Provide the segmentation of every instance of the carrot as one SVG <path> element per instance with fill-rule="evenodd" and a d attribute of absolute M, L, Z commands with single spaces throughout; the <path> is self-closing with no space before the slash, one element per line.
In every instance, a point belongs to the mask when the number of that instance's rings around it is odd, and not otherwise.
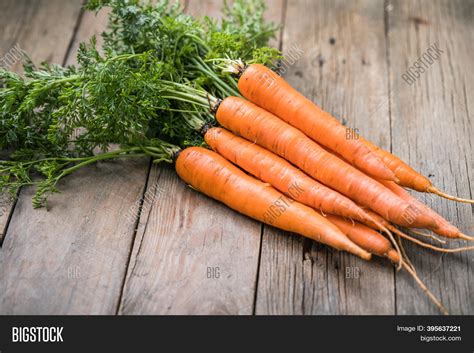
<path fill-rule="evenodd" d="M 349 221 L 339 216 L 328 214 L 325 216 L 330 222 L 334 224 L 355 243 L 371 253 L 381 257 L 385 257 L 389 259 L 394 263 L 398 263 L 400 259 L 398 252 L 394 250 L 390 242 L 384 237 L 372 229 L 360 223 Z"/>
<path fill-rule="evenodd" d="M 195 189 L 241 213 L 255 219 L 288 231 L 297 233 L 340 250 L 348 251 L 368 261 L 371 255 L 348 239 L 340 230 L 311 208 L 289 199 L 269 185 L 262 182 L 246 174 L 221 156 L 214 152 L 200 147 L 190 147 L 180 152 L 176 160 L 176 171 L 183 180 Z"/>
<path fill-rule="evenodd" d="M 327 218 L 334 224 L 355 243 L 364 249 L 372 253 L 381 257 L 385 257 L 396 263 L 400 261 L 399 254 L 394 250 L 389 241 L 380 234 L 370 228 L 359 223 L 348 221 L 338 216 L 332 215 L 327 215 Z M 444 314 L 448 314 L 447 310 L 443 305 L 426 286 L 420 279 L 413 267 L 407 263 L 407 258 L 401 260 L 403 268 L 409 273 L 430 299 Z"/>
<path fill-rule="evenodd" d="M 474 250 L 474 246 L 467 247 L 449 248 L 443 248 L 432 245 L 410 236 L 392 225 L 382 217 L 372 212 L 373 211 L 365 210 L 372 218 L 377 220 L 377 224 L 382 224 L 385 228 L 389 230 L 398 236 L 414 243 L 425 248 L 440 252 L 451 253 L 462 252 Z M 419 232 L 413 232 L 416 234 L 431 238 L 442 243 L 446 243 L 439 239 L 430 235 Z M 374 229 L 379 229 L 379 226 L 373 224 L 369 222 L 366 222 L 365 225 Z"/>
<path fill-rule="evenodd" d="M 432 228 L 437 226 L 436 222 L 428 216 L 420 212 L 379 183 L 325 150 L 297 129 L 289 125 L 272 114 L 243 99 L 235 97 L 229 97 L 220 102 L 216 115 L 217 121 L 223 126 L 234 133 L 267 149 L 284 158 L 318 181 L 348 197 L 360 205 L 370 208 L 392 222 L 401 226 L 413 224 L 422 228 Z"/>
<path fill-rule="evenodd" d="M 394 182 L 383 180 L 377 180 L 395 194 L 416 208 L 416 210 L 422 211 L 437 222 L 438 226 L 432 229 L 436 234 L 449 238 L 473 241 L 474 237 L 463 234 L 459 229 L 450 223 L 440 215 L 423 203 L 414 197 L 399 185 Z M 393 226 L 379 215 L 375 215 L 371 212 L 364 210 L 374 219 L 375 219 L 386 228 L 394 232 Z M 429 238 L 442 243 L 443 241 L 432 235 L 413 230 L 410 231 L 414 233 Z M 417 241 L 403 233 L 398 233 L 401 236 L 418 243 L 418 244 L 426 247 L 430 247 L 428 244 Z M 380 227 L 378 224 L 374 226 L 372 222 L 360 221 L 364 224 L 376 229 Z M 332 152 L 333 154 L 342 159 L 342 158 L 339 154 Z M 412 228 L 414 225 L 407 225 L 406 228 Z"/>
<path fill-rule="evenodd" d="M 440 215 L 423 203 L 414 197 L 410 194 L 404 189 L 398 185 L 392 182 L 380 181 L 384 186 L 388 188 L 394 193 L 417 208 L 437 221 L 438 227 L 433 230 L 435 233 L 448 238 L 458 238 L 466 240 L 473 240 L 473 238 L 466 235 L 461 232 L 458 228 L 451 224 L 445 219 Z"/>
<path fill-rule="evenodd" d="M 435 187 L 429 179 L 416 171 L 398 157 L 385 150 L 382 149 L 374 145 L 370 142 L 361 138 L 360 140 L 370 149 L 379 156 L 384 163 L 392 170 L 398 179 L 398 184 L 405 187 L 421 192 L 433 193 L 444 198 L 459 202 L 470 203 L 474 203 L 474 200 L 460 198 L 444 193 Z"/>
<path fill-rule="evenodd" d="M 301 131 L 320 144 L 340 154 L 350 163 L 370 175 L 377 178 L 395 181 L 396 177 L 392 171 L 382 162 L 378 156 L 357 139 L 348 139 L 346 135 L 347 129 L 334 117 L 306 98 L 291 86 L 281 77 L 263 65 L 255 64 L 243 67 L 234 62 L 240 75 L 238 83 L 239 90 L 243 96 L 252 102 L 270 112 Z"/>
<path fill-rule="evenodd" d="M 215 151 L 225 158 L 261 180 L 268 183 L 287 196 L 314 209 L 319 210 L 323 213 L 330 213 L 364 222 L 378 223 L 350 199 L 318 182 L 280 157 L 266 149 L 237 136 L 222 128 L 213 127 L 207 130 L 204 137 L 207 144 Z M 379 224 L 379 230 L 387 230 Z"/>
<path fill-rule="evenodd" d="M 459 198 L 445 193 L 436 188 L 429 179 L 416 171 L 397 157 L 390 153 L 379 148 L 368 141 L 361 138 L 357 139 L 348 139 L 346 135 L 347 129 L 335 118 L 302 95 L 292 87 L 281 77 L 263 65 L 255 64 L 246 66 L 238 62 L 233 62 L 231 70 L 241 75 L 238 83 L 239 90 L 242 95 L 254 103 L 273 113 L 293 126 L 295 126 L 317 142 L 339 154 L 347 161 L 366 173 L 378 179 L 396 181 L 401 185 L 422 192 L 428 192 L 455 201 L 474 204 L 474 200 Z"/>
<path fill-rule="evenodd" d="M 474 237 L 463 234 L 459 229 L 450 223 L 440 215 L 423 203 L 414 197 L 399 185 L 394 182 L 383 180 L 377 180 L 395 194 L 413 206 L 418 210 L 422 211 L 437 222 L 438 227 L 431 229 L 437 234 L 448 238 L 469 240 L 470 241 L 474 241 Z M 409 236 L 404 233 L 400 233 L 393 229 L 394 227 L 381 216 L 365 210 L 373 219 L 375 219 L 386 228 L 394 232 L 399 233 L 399 235 L 415 242 L 425 247 L 430 247 L 428 244 L 420 242 Z M 429 238 L 442 243 L 443 241 L 432 235 L 413 230 L 410 231 L 414 233 Z M 363 223 L 375 229 L 379 229 L 379 224 L 375 225 L 369 221 L 370 222 L 360 221 Z M 337 157 L 342 158 L 341 156 L 333 152 Z M 413 225 L 409 225 L 405 226 L 410 229 Z"/>

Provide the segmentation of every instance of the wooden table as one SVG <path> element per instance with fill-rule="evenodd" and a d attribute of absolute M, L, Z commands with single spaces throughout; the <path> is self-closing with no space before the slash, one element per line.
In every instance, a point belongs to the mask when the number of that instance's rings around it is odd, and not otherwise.
<path fill-rule="evenodd" d="M 4 238 L 0 253 L 0 314 L 439 314 L 407 273 L 398 272 L 385 260 L 377 258 L 369 263 L 298 236 L 280 231 L 247 218 L 192 190 L 180 181 L 171 167 L 151 165 L 149 160 L 99 163 L 65 179 L 59 186 L 61 193 L 50 197 L 48 209 L 33 210 L 31 203 L 32 189 L 23 189 L 16 204 L 3 202 L 1 220 Z M 285 24 L 274 43 L 287 53 L 302 52 L 294 63 L 286 68 L 285 77 L 308 97 L 379 145 L 394 152 L 433 180 L 442 190 L 473 199 L 474 187 L 473 138 L 474 86 L 474 1 L 384 1 L 370 0 L 352 1 L 268 0 L 270 19 Z M 2 0 L 0 4 L 0 55 L 19 44 L 36 61 L 44 60 L 73 65 L 78 44 L 104 29 L 107 16 L 102 12 L 97 16 L 82 11 L 80 0 Z M 407 244 L 406 249 L 423 280 L 454 314 L 474 314 L 474 257 L 471 253 L 442 255 Z M 470 235 L 474 233 L 473 207 L 423 195 L 418 196 Z M 411 86 L 401 76 L 431 46 L 436 44 L 443 52 Z M 185 5 L 189 13 L 216 16 L 221 1 L 189 1 Z M 135 209 L 139 212 L 136 222 L 129 220 Z M 20 63 L 11 67 L 20 71 Z"/>

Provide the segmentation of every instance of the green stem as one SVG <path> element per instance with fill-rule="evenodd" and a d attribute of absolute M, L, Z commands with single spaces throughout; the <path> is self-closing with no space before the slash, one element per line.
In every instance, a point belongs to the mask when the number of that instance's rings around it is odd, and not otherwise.
<path fill-rule="evenodd" d="M 0 161 L 0 164 L 5 164 L 14 165 L 20 163 L 25 166 L 41 162 L 52 161 L 60 161 L 71 162 L 85 160 L 91 158 L 89 157 L 50 157 L 48 158 L 44 158 L 27 162 L 17 161 Z"/>
<path fill-rule="evenodd" d="M 230 81 L 232 85 L 235 89 L 235 90 L 239 92 L 239 97 L 240 95 L 238 84 L 238 81 L 234 78 L 232 76 L 228 76 L 228 80 Z"/>
<path fill-rule="evenodd" d="M 197 57 L 199 58 L 193 58 L 192 61 L 197 67 L 199 69 L 205 74 L 211 78 L 217 86 L 221 88 L 227 96 L 240 96 L 239 92 L 237 92 L 227 83 L 220 79 L 215 73 L 202 59 L 203 58 Z"/>
<path fill-rule="evenodd" d="M 188 124 L 195 130 L 197 131 L 201 130 L 204 125 L 205 125 L 206 121 L 196 114 L 186 114 L 184 115 L 187 123 Z"/>
<path fill-rule="evenodd" d="M 110 61 L 116 61 L 124 59 L 127 60 L 148 55 L 147 51 L 143 53 L 131 54 L 128 53 L 115 56 L 110 59 Z"/>
<path fill-rule="evenodd" d="M 213 105 L 217 103 L 217 98 L 209 94 L 205 91 L 201 89 L 197 89 L 186 84 L 181 84 L 176 82 L 165 80 L 158 80 L 163 85 L 165 89 L 160 92 L 160 97 L 167 99 L 173 99 L 193 104 L 199 105 L 199 106 L 212 108 Z"/>
<path fill-rule="evenodd" d="M 202 45 L 205 50 L 208 51 L 210 50 L 209 46 L 204 42 L 204 40 L 192 34 L 186 34 L 186 36 L 191 38 L 195 40 L 197 42 Z"/>
<path fill-rule="evenodd" d="M 81 76 L 79 75 L 71 75 L 73 76 L 66 77 L 62 79 L 54 81 L 53 83 L 63 83 L 72 82 L 81 78 Z"/>
<path fill-rule="evenodd" d="M 44 87 L 40 89 L 43 91 L 60 84 L 66 83 L 73 82 L 82 78 L 81 77 L 80 75 L 73 75 L 68 77 L 53 81 L 45 85 L 44 86 Z M 32 83 L 34 83 L 39 81 L 41 80 L 33 80 L 35 81 L 30 81 L 29 84 Z"/>
<path fill-rule="evenodd" d="M 169 96 L 161 96 L 161 97 L 166 99 L 170 99 L 187 103 L 191 103 L 205 108 L 209 106 L 209 104 L 195 102 L 191 102 L 188 98 L 184 97 L 180 97 L 179 95 L 173 95 Z"/>
<path fill-rule="evenodd" d="M 58 180 L 67 175 L 81 168 L 90 164 L 95 163 L 102 160 L 117 158 L 126 157 L 143 157 L 147 155 L 146 153 L 133 153 L 135 154 L 125 153 L 126 152 L 131 152 L 141 150 L 141 148 L 132 148 L 128 149 L 124 149 L 118 150 L 113 153 L 107 153 L 99 155 L 92 157 L 67 169 L 63 170 L 61 174 L 58 176 L 57 180 Z"/>
<path fill-rule="evenodd" d="M 168 94 L 160 96 L 166 99 L 175 99 L 183 101 L 188 103 L 195 104 L 205 107 L 209 107 L 210 105 L 208 100 L 204 97 L 202 97 L 188 93 L 184 92 L 169 90 L 171 91 L 164 92 L 164 94 Z"/>

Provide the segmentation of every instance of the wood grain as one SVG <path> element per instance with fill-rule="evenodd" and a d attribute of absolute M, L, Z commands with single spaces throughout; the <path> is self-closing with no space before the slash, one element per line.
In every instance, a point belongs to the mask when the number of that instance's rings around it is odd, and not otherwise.
<path fill-rule="evenodd" d="M 240 215 L 223 205 L 198 193 L 185 185 L 177 176 L 172 167 L 153 167 L 150 177 L 143 207 L 120 308 L 120 314 L 252 314 L 261 230 L 259 223 Z"/>
<path fill-rule="evenodd" d="M 59 186 L 61 194 L 51 196 L 49 200 L 49 210 L 34 210 L 31 206 L 32 189 L 28 188 L 21 191 L 0 255 L 0 313 L 13 314 L 115 314 L 128 262 L 136 224 L 129 217 L 142 197 L 149 166 L 148 159 L 141 159 L 98 164 L 88 167 L 66 178 Z M 38 17 L 44 27 L 71 39 L 73 26 L 77 19 L 81 2 L 77 0 L 68 12 L 60 13 L 61 20 L 57 21 L 56 8 L 69 8 L 53 2 L 43 2 L 41 9 L 46 15 Z M 50 57 L 63 58 L 70 43 L 61 41 L 54 46 L 49 42 L 41 43 L 42 33 L 27 31 L 31 37 L 27 41 L 54 52 Z M 92 29 L 97 32 L 105 26 L 105 22 L 92 24 L 91 17 L 86 15 L 75 36 L 75 43 L 88 39 Z M 27 27 L 38 28 L 33 17 Z M 68 23 L 66 27 L 57 27 L 57 23 Z M 69 56 L 71 64 L 74 56 Z"/>
<path fill-rule="evenodd" d="M 388 39 L 390 44 L 391 122 L 393 151 L 425 175 L 430 175 L 435 185 L 451 194 L 472 198 L 474 193 L 472 182 L 474 171 L 472 136 L 474 136 L 473 111 L 474 87 L 473 44 L 474 38 L 473 1 L 397 1 L 392 3 L 388 16 L 389 24 Z M 472 253 L 441 255 L 409 245 L 408 250 L 420 276 L 448 308 L 451 314 L 472 314 L 474 310 L 474 257 Z M 437 311 L 407 276 L 396 275 L 397 314 L 437 314 Z M 465 232 L 472 235 L 474 222 L 473 206 L 459 204 L 438 198 L 416 194 L 422 199 Z M 400 77 L 435 42 L 443 52 L 411 86 Z M 462 244 L 454 241 L 453 246 Z"/>
<path fill-rule="evenodd" d="M 388 125 L 388 86 L 386 72 L 383 1 L 300 1 L 288 1 L 283 38 L 283 52 L 291 53 L 293 48 L 298 48 L 304 52 L 294 64 L 285 66 L 284 77 L 302 93 L 336 116 L 345 120 L 350 128 L 357 128 L 360 134 L 367 137 L 383 147 L 387 147 L 390 140 Z M 347 254 L 338 253 L 316 243 L 269 227 L 264 227 L 256 310 L 256 314 L 391 314 L 395 311 L 393 269 L 389 262 L 382 259 L 375 259 L 368 263 Z"/>
<path fill-rule="evenodd" d="M 50 198 L 48 210 L 44 209 L 34 210 L 31 205 L 32 189 L 28 188 L 22 190 L 10 224 L 5 242 L 0 253 L 0 314 L 113 314 L 116 310 L 134 231 L 134 223 L 130 223 L 126 215 L 132 205 L 141 196 L 147 164 L 140 161 L 120 161 L 112 163 L 103 163 L 97 166 L 78 171 L 75 177 L 67 178 L 58 186 L 62 193 Z"/>
<path fill-rule="evenodd" d="M 161 190 L 160 197 L 152 197 L 152 202 L 142 213 L 125 285 L 120 310 L 121 314 L 253 314 L 261 234 L 261 225 L 186 187 L 171 169 L 153 166 L 146 194 L 156 195 L 156 189 Z M 220 1 L 189 1 L 187 10 L 196 15 L 204 14 L 215 17 L 219 14 Z M 220 278 L 208 278 L 208 272 L 218 268 Z M 274 6 L 280 6 L 281 2 L 277 1 Z"/>
<path fill-rule="evenodd" d="M 0 57 L 6 54 L 15 44 L 20 46 L 36 64 L 44 61 L 62 64 L 65 59 L 65 54 L 74 33 L 81 7 L 82 0 L 39 0 L 35 1 L 23 0 L 2 0 L 0 4 L 0 22 L 2 26 L 2 31 L 0 37 Z M 22 68 L 22 61 L 18 61 L 13 65 L 7 67 L 11 70 L 20 72 Z"/>

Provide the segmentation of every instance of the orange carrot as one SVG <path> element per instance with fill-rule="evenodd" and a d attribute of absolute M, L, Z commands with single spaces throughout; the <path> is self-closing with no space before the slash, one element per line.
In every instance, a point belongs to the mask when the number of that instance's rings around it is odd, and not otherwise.
<path fill-rule="evenodd" d="M 451 224 L 445 219 L 440 215 L 423 203 L 414 197 L 404 189 L 398 185 L 392 182 L 386 181 L 381 181 L 382 184 L 389 189 L 398 196 L 414 206 L 437 221 L 438 227 L 432 230 L 434 233 L 450 238 L 459 238 L 467 240 L 472 240 L 472 238 L 462 233 L 458 228 Z"/>
<path fill-rule="evenodd" d="M 379 183 L 325 150 L 297 129 L 289 125 L 272 114 L 243 99 L 235 97 L 228 97 L 221 102 L 217 110 L 216 119 L 223 126 L 234 133 L 267 149 L 284 158 L 318 181 L 348 197 L 360 205 L 370 208 L 396 224 L 403 226 L 413 224 L 422 228 L 432 228 L 437 226 L 436 222 L 428 216 L 420 212 Z"/>
<path fill-rule="evenodd" d="M 400 237 L 410 241 L 422 247 L 430 249 L 438 252 L 451 253 L 470 251 L 474 250 L 474 246 L 466 247 L 450 248 L 446 248 L 438 247 L 422 241 L 407 234 L 401 231 L 397 228 L 384 219 L 379 215 L 369 210 L 364 211 L 369 214 L 371 218 L 377 220 L 377 224 L 374 224 L 370 222 L 361 222 L 365 225 L 374 229 L 378 230 L 380 226 L 378 224 L 380 224 L 391 232 L 395 234 Z M 415 234 L 430 238 L 442 243 L 446 243 L 431 235 L 414 231 Z"/>
<path fill-rule="evenodd" d="M 440 215 L 423 203 L 414 197 L 403 188 L 394 182 L 383 180 L 378 181 L 398 196 L 415 207 L 416 209 L 425 213 L 437 222 L 438 227 L 431 229 L 437 234 L 448 238 L 469 240 L 470 241 L 474 241 L 474 237 L 472 237 L 462 233 L 459 229 L 450 223 Z M 367 210 L 363 210 L 374 219 L 376 219 L 379 224 L 374 225 L 373 223 L 361 220 L 362 223 L 375 229 L 380 229 L 379 223 L 387 229 L 405 238 L 417 243 L 422 246 L 427 247 L 431 247 L 427 244 L 419 241 L 405 234 L 400 232 L 382 217 Z M 440 239 L 434 236 L 413 230 L 411 230 L 413 233 L 430 238 L 442 243 Z M 336 153 L 331 152 L 341 159 L 342 157 Z M 408 225 L 405 227 L 410 228 L 415 227 L 412 225 Z"/>
<path fill-rule="evenodd" d="M 370 142 L 361 138 L 360 140 L 372 151 L 378 155 L 385 164 L 387 166 L 392 170 L 398 179 L 398 184 L 405 187 L 421 192 L 433 193 L 444 198 L 459 202 L 470 203 L 474 203 L 474 200 L 458 198 L 444 193 L 435 187 L 429 179 L 416 171 L 398 157 L 385 150 L 382 149 L 374 145 Z"/>
<path fill-rule="evenodd" d="M 242 63 L 234 62 L 230 70 L 240 74 L 238 85 L 241 94 L 254 103 L 273 113 L 290 124 L 296 127 L 320 144 L 341 155 L 347 161 L 366 173 L 378 179 L 396 181 L 401 185 L 422 192 L 432 193 L 451 200 L 468 203 L 474 203 L 474 200 L 459 198 L 445 193 L 436 188 L 429 179 L 416 171 L 396 156 L 379 148 L 368 141 L 361 138 L 357 139 L 347 139 L 347 129 L 338 120 L 302 95 L 292 87 L 281 77 L 263 65 L 253 64 L 245 67 Z"/>
<path fill-rule="evenodd" d="M 396 177 L 392 171 L 382 162 L 378 156 L 357 139 L 348 139 L 346 135 L 347 129 L 338 120 L 309 100 L 292 87 L 281 77 L 263 65 L 253 64 L 244 68 L 240 67 L 236 68 L 241 74 L 238 84 L 240 93 L 252 102 L 277 116 L 286 122 L 303 132 L 315 141 L 328 148 L 342 155 L 346 160 L 366 173 L 377 178 L 395 181 Z"/>
<path fill-rule="evenodd" d="M 395 251 L 388 239 L 382 236 L 377 232 L 370 228 L 360 223 L 349 221 L 341 217 L 335 215 L 327 214 L 326 217 L 330 222 L 334 224 L 355 243 L 371 253 L 381 257 L 386 257 L 396 264 L 400 261 L 399 253 Z"/>
<path fill-rule="evenodd" d="M 399 255 L 392 247 L 389 241 L 380 234 L 373 230 L 359 223 L 348 221 L 338 216 L 331 215 L 327 215 L 327 218 L 349 237 L 352 241 L 364 249 L 376 255 L 387 258 L 396 263 L 400 261 Z M 407 263 L 407 259 L 403 259 L 402 264 L 403 268 L 410 274 L 430 299 L 444 314 L 448 314 L 447 309 L 442 304 L 431 292 L 419 278 L 414 269 Z"/>
<path fill-rule="evenodd" d="M 414 197 L 403 188 L 394 182 L 383 180 L 377 180 L 382 184 L 398 196 L 415 207 L 416 209 L 425 213 L 437 222 L 438 227 L 431 229 L 437 234 L 449 238 L 474 241 L 474 237 L 472 237 L 462 233 L 459 229 L 450 223 L 440 215 L 423 203 Z M 380 229 L 380 224 L 389 230 L 396 233 L 401 236 L 422 246 L 434 248 L 427 244 L 400 232 L 382 217 L 368 210 L 363 210 L 373 218 L 378 221 L 378 225 L 373 223 L 361 220 L 364 224 L 375 229 Z M 413 230 L 411 230 L 413 233 L 436 240 L 437 241 L 443 243 L 440 239 L 434 236 Z M 336 153 L 331 152 L 341 159 L 342 157 Z M 410 228 L 415 227 L 412 225 L 408 225 L 405 227 Z M 464 250 L 469 248 L 458 248 Z"/>
<path fill-rule="evenodd" d="M 268 183 L 287 196 L 295 200 L 322 212 L 334 214 L 364 222 L 378 223 L 350 199 L 318 182 L 280 157 L 266 149 L 233 134 L 225 129 L 213 127 L 206 131 L 204 138 L 207 144 L 216 152 L 264 182 Z M 386 230 L 380 224 L 378 229 Z"/>
<path fill-rule="evenodd" d="M 370 254 L 353 243 L 335 226 L 312 209 L 293 200 L 289 199 L 269 185 L 262 182 L 246 174 L 221 156 L 207 149 L 199 147 L 192 147 L 181 151 L 176 160 L 176 171 L 181 178 L 195 189 L 241 213 L 255 219 L 288 231 L 297 233 L 340 250 L 348 251 L 366 260 L 370 260 Z"/>
<path fill-rule="evenodd" d="M 360 138 L 363 143 L 375 153 L 377 153 L 382 160 L 395 174 L 399 180 L 399 184 L 421 192 L 425 192 L 431 185 L 431 181 L 429 179 L 417 172 L 412 168 L 396 156 L 374 145 L 370 141 Z"/>

